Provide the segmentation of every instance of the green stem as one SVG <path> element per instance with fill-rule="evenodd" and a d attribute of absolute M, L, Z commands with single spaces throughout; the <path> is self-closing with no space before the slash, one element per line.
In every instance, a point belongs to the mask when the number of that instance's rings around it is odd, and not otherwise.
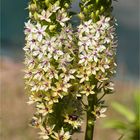
<path fill-rule="evenodd" d="M 87 123 L 85 136 L 85 140 L 93 140 L 94 127 L 94 123 L 93 125 L 91 121 L 90 123 L 91 119 L 90 114 L 87 113 Z"/>
<path fill-rule="evenodd" d="M 94 126 L 96 118 L 91 112 L 94 111 L 94 106 L 96 106 L 97 102 L 97 95 L 95 94 L 93 95 L 89 95 L 88 100 L 89 108 L 87 112 L 87 118 L 86 127 L 85 140 L 93 140 L 94 134 Z"/>

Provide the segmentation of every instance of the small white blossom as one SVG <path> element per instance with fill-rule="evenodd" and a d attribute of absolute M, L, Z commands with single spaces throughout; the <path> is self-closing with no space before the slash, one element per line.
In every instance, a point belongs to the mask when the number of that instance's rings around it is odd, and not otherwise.
<path fill-rule="evenodd" d="M 39 20 L 44 20 L 48 22 L 51 22 L 50 18 L 52 14 L 53 13 L 48 10 L 47 11 L 43 10 L 41 13 L 41 15 L 37 16 L 41 19 Z"/>
<path fill-rule="evenodd" d="M 110 17 L 101 16 L 99 21 L 96 23 L 99 25 L 101 25 L 101 29 L 103 30 L 110 27 L 109 20 L 110 22 Z"/>
<path fill-rule="evenodd" d="M 106 112 L 107 108 L 104 107 L 100 108 L 102 107 L 98 107 L 94 110 L 96 111 L 91 113 L 95 115 L 97 119 L 100 118 L 106 117 L 106 115 L 104 113 Z"/>
<path fill-rule="evenodd" d="M 66 133 L 63 128 L 63 126 L 60 131 L 61 132 L 56 133 L 55 131 L 53 136 L 52 134 L 52 138 L 55 140 L 69 140 L 71 136 L 69 132 L 70 131 L 66 131 Z"/>
<path fill-rule="evenodd" d="M 43 114 L 41 115 L 45 116 L 49 113 L 52 113 L 53 112 L 52 107 L 52 105 L 47 105 L 42 103 L 38 103 L 36 106 L 37 110 L 37 112 Z"/>
<path fill-rule="evenodd" d="M 69 21 L 70 19 L 67 14 L 65 10 L 63 8 L 60 10 L 58 10 L 58 13 L 56 19 L 58 21 L 63 28 L 65 26 L 65 22 Z"/>
<path fill-rule="evenodd" d="M 79 92 L 86 95 L 87 96 L 89 96 L 91 94 L 95 94 L 95 92 L 93 90 L 95 86 L 95 85 L 84 84 L 83 89 Z"/>
<path fill-rule="evenodd" d="M 41 26 L 41 24 L 39 23 L 37 23 L 35 33 L 36 37 L 39 42 L 42 41 L 43 38 L 46 34 L 45 29 L 46 31 L 47 26 L 43 25 L 45 26 Z"/>
<path fill-rule="evenodd" d="M 79 55 L 80 61 L 79 59 L 79 64 L 84 64 L 82 65 L 87 66 L 88 63 L 92 61 L 92 56 L 91 55 L 86 53 L 87 52 L 83 52 L 83 53 Z"/>
<path fill-rule="evenodd" d="M 59 71 L 55 70 L 55 67 L 50 67 L 47 72 L 47 73 L 49 79 L 54 79 L 52 78 L 58 79 L 58 72 Z"/>
<path fill-rule="evenodd" d="M 85 67 L 85 69 L 80 68 L 82 69 L 78 69 L 80 70 L 76 73 L 79 73 L 75 76 L 81 80 L 78 82 L 83 83 L 85 81 L 89 81 L 89 76 L 91 75 L 89 70 L 88 72 Z"/>
<path fill-rule="evenodd" d="M 41 132 L 39 132 L 40 138 L 45 139 L 45 140 L 50 139 L 50 136 L 53 132 L 53 130 L 55 126 L 54 124 L 52 127 L 46 126 L 46 128 L 45 128 L 42 126 L 40 126 Z"/>
<path fill-rule="evenodd" d="M 75 79 L 74 74 L 76 71 L 75 69 L 70 69 L 72 70 L 66 71 L 65 72 L 60 74 L 60 77 L 64 79 L 64 82 L 67 82 L 72 79 Z"/>
<path fill-rule="evenodd" d="M 63 98 L 63 96 L 67 94 L 69 87 L 70 87 L 72 86 L 68 83 L 64 83 L 60 81 L 61 82 L 57 82 L 56 85 L 55 83 L 56 87 L 52 87 L 53 93 L 52 92 L 53 97 L 57 97 L 57 96 L 61 98 Z"/>
<path fill-rule="evenodd" d="M 65 117 L 64 122 L 68 123 L 69 124 L 74 128 L 77 129 L 82 125 L 82 121 L 79 119 L 77 115 L 70 115 L 66 114 Z"/>
<path fill-rule="evenodd" d="M 78 27 L 78 32 L 81 33 L 86 32 L 84 33 L 89 33 L 90 31 L 91 28 L 92 30 L 91 22 L 92 24 L 92 20 L 88 20 L 90 21 L 87 21 L 82 24 Z"/>
<path fill-rule="evenodd" d="M 26 103 L 31 104 L 41 101 L 41 98 L 38 97 L 34 95 L 30 95 L 29 99 L 30 100 Z"/>
<path fill-rule="evenodd" d="M 47 90 L 51 89 L 51 81 L 49 79 L 45 79 L 41 84 L 39 90 L 44 91 L 49 91 Z"/>
<path fill-rule="evenodd" d="M 26 23 L 25 24 L 25 30 L 24 31 L 25 35 L 31 36 L 30 35 L 35 32 L 36 28 L 34 24 L 32 24 L 30 20 Z"/>

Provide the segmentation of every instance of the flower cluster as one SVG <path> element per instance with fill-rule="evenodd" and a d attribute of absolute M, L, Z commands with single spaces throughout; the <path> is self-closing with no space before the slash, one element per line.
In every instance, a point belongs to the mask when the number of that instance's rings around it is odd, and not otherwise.
<path fill-rule="evenodd" d="M 110 23 L 111 19 L 108 17 L 101 16 L 99 21 L 95 23 L 92 22 L 92 20 L 86 21 L 78 26 L 78 30 L 77 34 L 78 40 L 78 49 L 79 47 L 78 55 L 78 64 L 79 68 L 78 68 L 76 77 L 80 79 L 79 80 L 81 84 L 81 89 L 80 93 L 84 94 L 88 96 L 90 94 L 95 94 L 94 89 L 97 83 L 93 83 L 93 78 L 94 80 L 95 78 L 98 83 L 103 85 L 109 82 L 110 78 L 111 75 L 115 73 L 115 69 L 114 69 L 116 65 L 114 59 L 115 54 L 116 44 L 114 41 L 115 39 L 114 28 Z M 105 88 L 105 86 L 103 86 L 99 88 Z"/>
<path fill-rule="evenodd" d="M 59 103 L 66 95 L 67 97 L 69 93 L 75 78 L 76 69 L 73 67 L 75 54 L 74 52 L 75 50 L 73 38 L 74 34 L 71 25 L 67 25 L 66 22 L 70 19 L 64 9 L 59 7 L 55 3 L 51 8 L 46 11 L 44 9 L 38 16 L 40 21 L 34 22 L 30 19 L 25 25 L 26 44 L 24 48 L 25 54 L 25 63 L 26 67 L 25 72 L 25 80 L 26 88 L 30 93 L 29 104 L 35 103 L 37 111 L 35 115 L 31 124 L 36 127 L 41 129 L 42 132 L 40 134 L 41 138 L 46 139 L 52 138 L 57 139 L 66 140 L 70 138 L 69 132 L 64 132 L 63 125 L 61 131 L 59 132 L 54 125 L 49 125 L 50 121 L 50 114 L 55 114 L 55 104 Z M 52 22 L 51 17 L 57 10 L 56 19 L 58 24 L 65 27 L 58 33 L 56 32 L 53 36 L 47 33 L 50 28 L 49 24 L 42 24 L 43 21 L 50 23 Z M 43 124 L 49 124 L 46 126 Z"/>
<path fill-rule="evenodd" d="M 88 110 L 86 105 L 82 102 L 84 98 L 88 98 L 92 95 L 96 95 L 100 92 L 107 94 L 113 92 L 113 85 L 109 78 L 115 73 L 115 68 L 116 64 L 114 59 L 116 50 L 115 31 L 111 17 L 101 16 L 97 23 L 92 20 L 83 21 L 75 30 L 69 21 L 71 18 L 66 9 L 57 1 L 50 4 L 47 3 L 47 8 L 41 9 L 34 13 L 30 11 L 30 18 L 26 24 L 25 22 L 25 36 L 26 44 L 24 48 L 25 54 L 25 82 L 26 88 L 29 93 L 29 104 L 35 104 L 36 112 L 32 118 L 31 125 L 36 128 L 40 128 L 41 132 L 39 134 L 42 139 L 66 140 L 70 139 L 71 135 L 81 127 L 82 123 L 82 115 L 83 111 Z M 95 109 L 91 110 L 91 113 L 97 118 L 102 117 L 101 113 L 105 112 L 99 102 L 99 106 L 95 105 Z M 67 6 L 66 2 L 64 6 Z"/>

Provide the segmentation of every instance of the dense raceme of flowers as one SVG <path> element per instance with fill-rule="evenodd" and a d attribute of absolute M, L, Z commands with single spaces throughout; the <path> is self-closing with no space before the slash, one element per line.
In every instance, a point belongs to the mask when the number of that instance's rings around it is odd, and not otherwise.
<path fill-rule="evenodd" d="M 36 128 L 40 128 L 41 132 L 39 134 L 42 139 L 66 140 L 70 139 L 72 134 L 80 129 L 82 122 L 82 115 L 84 111 L 90 111 L 95 118 L 104 117 L 104 113 L 106 109 L 102 103 L 102 98 L 106 94 L 113 92 L 113 84 L 110 79 L 115 72 L 116 63 L 115 62 L 116 45 L 115 38 L 115 31 L 112 18 L 104 16 L 100 16 L 98 21 L 94 23 L 91 19 L 83 21 L 75 30 L 69 21 L 71 18 L 67 12 L 66 8 L 62 7 L 58 1 L 49 5 L 47 10 L 45 9 L 39 10 L 39 12 L 34 14 L 31 11 L 29 14 L 30 18 L 26 24 L 25 22 L 25 36 L 26 44 L 24 48 L 25 54 L 25 82 L 26 88 L 29 93 L 29 104 L 35 104 L 36 112 L 30 123 Z M 93 95 L 96 95 L 97 101 L 93 108 L 93 109 L 88 110 L 88 104 L 84 103 L 83 99 L 88 98 Z M 103 94 L 103 96 L 98 97 L 99 92 Z M 28 6 L 31 8 L 32 4 Z"/>
<path fill-rule="evenodd" d="M 114 61 L 114 58 L 116 51 L 115 52 L 116 47 L 116 43 L 113 41 L 115 40 L 114 27 L 110 25 L 110 19 L 111 18 L 102 16 L 98 22 L 94 23 L 90 20 L 83 23 L 84 24 L 79 25 L 78 30 L 77 37 L 78 35 L 78 49 L 79 47 L 78 56 L 78 60 L 79 68 L 78 68 L 76 77 L 79 78 L 81 85 L 83 82 L 83 86 L 81 86 L 81 91 L 80 93 L 84 94 L 87 96 L 90 94 L 95 94 L 94 90 L 96 85 L 93 85 L 93 83 L 91 83 L 93 78 L 97 80 L 99 85 L 102 85 L 100 88 L 101 89 L 106 87 L 103 84 L 109 83 L 110 77 L 115 71 L 114 69 L 116 65 Z M 112 87 L 107 87 L 110 88 Z"/>

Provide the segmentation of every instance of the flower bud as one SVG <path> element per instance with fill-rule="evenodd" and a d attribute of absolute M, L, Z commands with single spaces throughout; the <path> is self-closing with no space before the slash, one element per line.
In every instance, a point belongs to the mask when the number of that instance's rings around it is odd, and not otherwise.
<path fill-rule="evenodd" d="M 96 0 L 96 4 L 100 3 L 99 2 L 99 0 Z"/>
<path fill-rule="evenodd" d="M 36 11 L 33 15 L 35 20 L 38 20 L 38 13 Z"/>
<path fill-rule="evenodd" d="M 69 8 L 69 4 L 67 3 L 64 4 L 65 8 Z"/>
<path fill-rule="evenodd" d="M 37 5 L 35 4 L 30 4 L 28 7 L 29 11 L 35 11 L 37 9 Z"/>
<path fill-rule="evenodd" d="M 49 28 L 50 31 L 52 32 L 56 27 L 56 25 L 50 25 Z"/>
<path fill-rule="evenodd" d="M 45 0 L 46 7 L 47 6 L 49 6 L 50 0 Z"/>
<path fill-rule="evenodd" d="M 102 6 L 101 5 L 100 12 L 104 12 L 104 7 Z"/>
<path fill-rule="evenodd" d="M 88 9 L 84 7 L 83 11 L 84 11 L 85 14 L 88 14 Z"/>
<path fill-rule="evenodd" d="M 95 15 L 93 11 L 91 14 L 91 18 L 94 19 L 95 17 Z"/>
<path fill-rule="evenodd" d="M 98 9 L 96 12 L 96 16 L 98 17 L 100 12 Z"/>
<path fill-rule="evenodd" d="M 78 15 L 78 17 L 82 20 L 85 18 L 84 14 L 80 12 Z"/>
<path fill-rule="evenodd" d="M 88 10 L 91 10 L 93 7 L 93 5 L 89 5 L 88 8 Z"/>

